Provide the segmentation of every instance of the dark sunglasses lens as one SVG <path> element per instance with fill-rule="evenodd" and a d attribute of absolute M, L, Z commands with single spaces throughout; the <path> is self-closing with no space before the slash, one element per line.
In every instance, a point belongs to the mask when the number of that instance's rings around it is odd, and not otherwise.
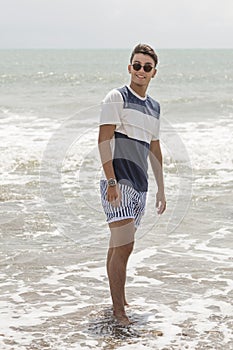
<path fill-rule="evenodd" d="M 145 66 L 143 67 L 145 72 L 149 72 L 154 68 L 149 64 L 145 64 L 147 65 L 143 65 Z"/>
<path fill-rule="evenodd" d="M 134 70 L 137 71 L 139 71 L 141 68 L 142 67 L 140 63 L 135 63 L 132 65 Z"/>
<path fill-rule="evenodd" d="M 146 72 L 150 72 L 153 68 L 150 64 L 145 64 L 143 67 L 144 71 Z M 139 71 L 142 67 L 143 66 L 139 63 L 135 63 L 132 65 L 134 70 L 137 71 Z"/>

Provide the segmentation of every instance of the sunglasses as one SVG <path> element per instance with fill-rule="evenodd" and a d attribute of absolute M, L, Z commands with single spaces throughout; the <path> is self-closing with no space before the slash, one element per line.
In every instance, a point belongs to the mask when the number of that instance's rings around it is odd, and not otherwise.
<path fill-rule="evenodd" d="M 151 64 L 147 63 L 143 66 L 139 63 L 136 63 L 132 64 L 132 66 L 135 71 L 139 71 L 142 67 L 144 71 L 148 73 L 149 72 L 154 68 Z"/>

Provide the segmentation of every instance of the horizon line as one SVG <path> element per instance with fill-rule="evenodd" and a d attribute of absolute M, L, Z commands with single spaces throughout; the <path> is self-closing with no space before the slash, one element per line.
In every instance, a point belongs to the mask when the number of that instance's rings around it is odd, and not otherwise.
<path fill-rule="evenodd" d="M 98 47 L 100 48 L 92 47 L 63 47 L 65 48 L 59 47 L 7 47 L 0 47 L 0 50 L 132 50 L 132 47 L 127 48 L 123 47 Z M 232 50 L 233 48 L 229 47 L 155 47 L 155 50 Z"/>

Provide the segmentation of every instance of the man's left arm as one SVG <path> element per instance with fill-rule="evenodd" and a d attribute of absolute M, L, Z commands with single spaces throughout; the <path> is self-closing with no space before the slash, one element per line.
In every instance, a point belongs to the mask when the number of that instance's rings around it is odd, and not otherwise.
<path fill-rule="evenodd" d="M 156 208 L 158 208 L 158 214 L 161 214 L 165 211 L 166 207 L 166 201 L 164 188 L 163 167 L 163 161 L 161 149 L 159 140 L 155 140 L 150 142 L 150 148 L 149 157 L 153 172 L 157 183 L 158 189 L 158 191 L 156 195 Z"/>

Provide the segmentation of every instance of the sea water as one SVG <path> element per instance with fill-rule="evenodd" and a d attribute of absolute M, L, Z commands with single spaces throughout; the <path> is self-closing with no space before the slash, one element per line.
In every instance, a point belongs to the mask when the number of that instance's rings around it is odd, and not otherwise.
<path fill-rule="evenodd" d="M 137 234 L 134 251 L 129 261 L 126 290 L 129 305 L 127 312 L 133 323 L 129 328 L 119 328 L 112 318 L 111 305 L 105 263 L 109 235 L 99 196 L 99 181 L 101 169 L 97 146 L 99 109 L 101 101 L 110 89 L 128 84 L 130 79 L 127 69 L 130 50 L 0 50 L 0 175 L 1 179 L 0 198 L 1 265 L 0 322 L 0 346 L 2 350 L 35 349 L 157 349 L 161 350 L 182 349 L 233 349 L 233 256 L 232 223 L 233 157 L 232 50 L 158 50 L 159 62 L 157 75 L 151 82 L 148 93 L 161 103 L 161 144 L 163 155 L 167 210 L 161 217 L 157 216 L 155 205 L 156 185 L 149 167 L 149 188 L 147 210 Z"/>

